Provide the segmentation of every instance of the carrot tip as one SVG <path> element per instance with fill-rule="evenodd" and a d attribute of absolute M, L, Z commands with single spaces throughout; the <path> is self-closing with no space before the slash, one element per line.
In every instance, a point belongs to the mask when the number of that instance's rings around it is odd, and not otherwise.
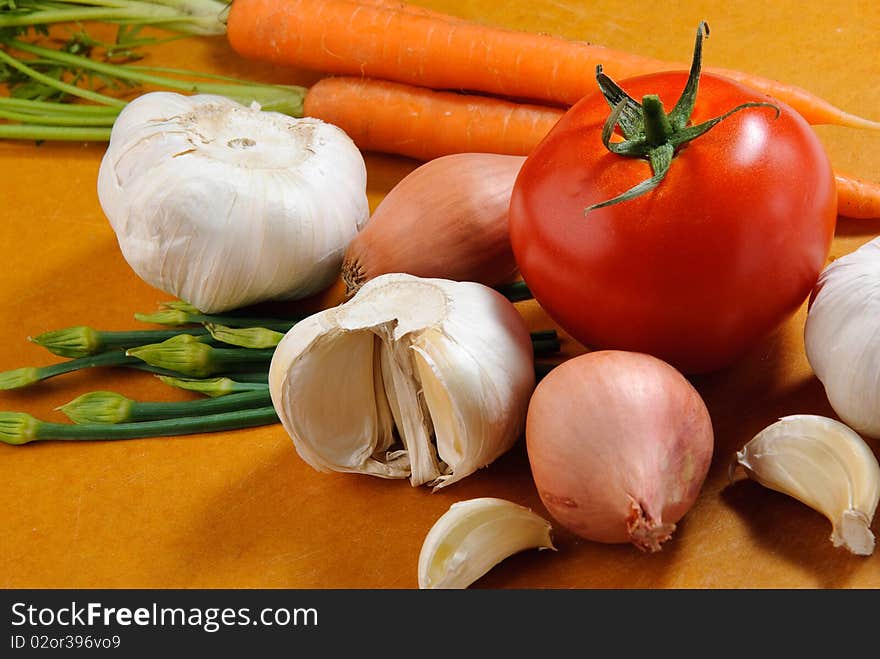
<path fill-rule="evenodd" d="M 842 126 L 856 128 L 874 130 L 880 130 L 880 121 L 870 120 L 859 116 L 844 112 L 841 112 L 837 123 Z"/>

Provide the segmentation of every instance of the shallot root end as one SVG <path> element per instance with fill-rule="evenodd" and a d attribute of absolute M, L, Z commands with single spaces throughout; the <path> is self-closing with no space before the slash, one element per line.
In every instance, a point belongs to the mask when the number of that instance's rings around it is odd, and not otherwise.
<path fill-rule="evenodd" d="M 342 265 L 341 274 L 346 289 L 345 294 L 350 297 L 356 293 L 366 281 L 366 276 L 360 263 L 356 260 L 351 260 L 345 259 Z"/>
<path fill-rule="evenodd" d="M 661 550 L 662 543 L 670 539 L 676 528 L 675 524 L 658 522 L 647 516 L 639 502 L 632 500 L 629 514 L 626 520 L 626 527 L 632 543 L 641 550 L 653 553 Z"/>

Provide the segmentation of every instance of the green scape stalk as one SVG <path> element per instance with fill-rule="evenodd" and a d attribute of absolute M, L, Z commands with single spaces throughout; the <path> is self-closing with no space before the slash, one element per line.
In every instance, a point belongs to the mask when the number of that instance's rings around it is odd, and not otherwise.
<path fill-rule="evenodd" d="M 519 281 L 511 283 L 497 286 L 494 288 L 512 302 L 517 302 L 532 299 L 533 295 L 524 281 Z"/>
<path fill-rule="evenodd" d="M 298 316 L 290 318 L 270 318 L 241 315 L 222 315 L 204 314 L 198 311 L 193 311 L 183 308 L 168 308 L 148 314 L 137 313 L 133 316 L 140 322 L 176 327 L 181 327 L 196 324 L 206 324 L 239 328 L 256 327 L 281 332 L 286 332 L 298 321 L 306 316 Z"/>
<path fill-rule="evenodd" d="M 130 423 L 81 425 L 44 422 L 28 414 L 19 412 L 0 412 L 0 442 L 12 445 L 20 445 L 36 441 L 63 440 L 80 440 L 91 441 L 133 439 L 226 431 L 277 423 L 279 419 L 272 406 L 199 416 Z"/>
<path fill-rule="evenodd" d="M 548 375 L 552 369 L 559 365 L 558 363 L 543 361 L 536 361 L 534 365 L 536 378 L 538 382 Z"/>
<path fill-rule="evenodd" d="M 172 371 L 182 375 L 201 378 L 237 370 L 252 370 L 256 367 L 265 368 L 274 353 L 274 349 L 258 350 L 243 348 L 217 348 L 202 342 L 197 338 L 184 333 L 160 343 L 146 345 L 127 350 L 126 354 L 141 360 L 152 366 Z"/>
<path fill-rule="evenodd" d="M 113 350 L 125 350 L 142 345 L 161 342 L 184 333 L 199 337 L 208 337 L 208 330 L 194 329 L 114 331 L 104 331 L 85 326 L 77 326 L 46 332 L 34 337 L 28 337 L 28 340 L 45 348 L 54 354 L 65 357 L 80 358 Z"/>
<path fill-rule="evenodd" d="M 535 355 L 546 355 L 546 354 L 559 352 L 561 348 L 561 343 L 554 331 L 552 336 L 540 336 L 545 333 L 536 333 L 539 335 L 532 334 L 532 340 L 533 350 Z"/>
<path fill-rule="evenodd" d="M 141 360 L 127 356 L 121 349 L 108 352 L 58 363 L 43 367 L 24 367 L 0 373 L 0 390 L 9 390 L 27 387 L 47 379 L 86 368 L 101 367 L 128 367 L 165 375 L 181 375 L 167 369 L 159 368 L 146 364 Z"/>
<path fill-rule="evenodd" d="M 113 424 L 150 421 L 164 419 L 201 416 L 269 406 L 271 402 L 268 387 L 229 395 L 188 401 L 160 402 L 146 402 L 133 400 L 115 392 L 99 391 L 84 394 L 57 409 L 62 412 L 76 424 Z"/>
<path fill-rule="evenodd" d="M 260 390 L 268 390 L 268 373 L 264 376 L 265 381 L 258 381 L 248 382 L 241 379 L 241 374 L 237 375 L 240 379 L 234 380 L 228 377 L 202 378 L 186 378 L 166 376 L 158 376 L 161 381 L 168 385 L 182 389 L 197 392 L 212 397 L 217 397 L 242 392 Z"/>
<path fill-rule="evenodd" d="M 206 324 L 207 330 L 214 339 L 223 343 L 244 348 L 257 349 L 267 349 L 276 347 L 285 335 L 283 332 L 279 332 L 262 327 L 232 328 L 224 325 Z"/>
<path fill-rule="evenodd" d="M 265 364 L 263 370 L 251 371 L 236 371 L 220 377 L 230 377 L 240 384 L 262 384 L 268 386 L 268 369 Z"/>

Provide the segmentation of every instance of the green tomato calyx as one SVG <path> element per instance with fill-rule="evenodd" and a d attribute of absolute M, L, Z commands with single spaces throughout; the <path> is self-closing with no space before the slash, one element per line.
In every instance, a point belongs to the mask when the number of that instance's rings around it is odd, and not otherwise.
<path fill-rule="evenodd" d="M 678 148 L 702 135 L 731 115 L 741 110 L 756 107 L 771 107 L 779 117 L 779 107 L 769 102 L 748 102 L 739 105 L 721 115 L 696 125 L 689 124 L 695 106 L 701 70 L 703 39 L 709 36 L 709 25 L 704 21 L 698 25 L 692 63 L 685 87 L 671 112 L 666 112 L 659 97 L 654 94 L 644 95 L 640 104 L 603 72 L 601 64 L 597 66 L 596 77 L 600 90 L 611 108 L 611 112 L 603 127 L 602 136 L 603 144 L 610 152 L 620 156 L 647 159 L 654 175 L 611 199 L 586 207 L 585 212 L 626 201 L 642 195 L 656 188 L 666 176 Z M 618 125 L 624 138 L 621 142 L 611 140 Z"/>

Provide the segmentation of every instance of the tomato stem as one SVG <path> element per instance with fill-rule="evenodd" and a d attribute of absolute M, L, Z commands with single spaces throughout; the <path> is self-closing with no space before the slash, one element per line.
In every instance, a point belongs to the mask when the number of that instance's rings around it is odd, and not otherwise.
<path fill-rule="evenodd" d="M 710 34 L 707 22 L 701 22 L 698 26 L 691 67 L 685 87 L 671 112 L 667 114 L 659 97 L 654 94 L 645 95 L 640 104 L 603 72 L 601 65 L 597 67 L 596 77 L 599 87 L 612 110 L 603 128 L 602 139 L 604 146 L 611 152 L 620 156 L 645 159 L 650 165 L 654 175 L 617 196 L 585 208 L 584 213 L 632 199 L 647 193 L 657 187 L 666 176 L 678 148 L 702 135 L 735 112 L 748 108 L 761 107 L 772 107 L 778 118 L 780 110 L 776 105 L 766 102 L 752 102 L 739 105 L 721 115 L 696 125 L 689 125 L 696 102 L 702 59 L 702 40 Z M 625 138 L 621 141 L 611 141 L 617 126 Z"/>
<path fill-rule="evenodd" d="M 657 148 L 669 141 L 674 131 L 672 124 L 664 109 L 660 98 L 655 94 L 643 96 L 642 103 L 642 107 L 644 114 L 644 128 L 645 138 L 652 148 Z"/>

